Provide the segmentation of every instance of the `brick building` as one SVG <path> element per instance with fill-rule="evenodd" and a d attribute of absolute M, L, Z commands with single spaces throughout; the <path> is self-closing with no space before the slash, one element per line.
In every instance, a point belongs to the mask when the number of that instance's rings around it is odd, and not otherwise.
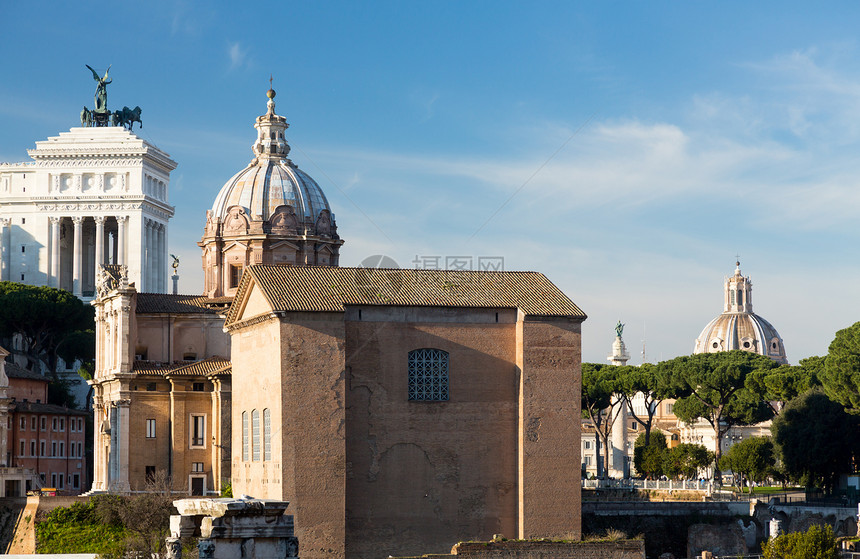
<path fill-rule="evenodd" d="M 463 539 L 488 539 L 498 532 L 511 538 L 580 537 L 579 415 L 581 310 L 541 274 L 526 272 L 465 272 L 317 267 L 252 266 L 246 270 L 224 324 L 232 339 L 233 394 L 233 488 L 238 493 L 290 501 L 304 557 L 355 557 L 441 553 Z"/>

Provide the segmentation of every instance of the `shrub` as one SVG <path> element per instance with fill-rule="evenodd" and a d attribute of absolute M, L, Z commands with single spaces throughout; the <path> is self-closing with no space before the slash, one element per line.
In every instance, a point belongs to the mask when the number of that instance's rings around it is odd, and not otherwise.
<path fill-rule="evenodd" d="M 821 526 L 813 525 L 805 532 L 796 532 L 781 535 L 763 545 L 764 559 L 840 559 L 840 552 L 836 539 L 830 526 Z"/>

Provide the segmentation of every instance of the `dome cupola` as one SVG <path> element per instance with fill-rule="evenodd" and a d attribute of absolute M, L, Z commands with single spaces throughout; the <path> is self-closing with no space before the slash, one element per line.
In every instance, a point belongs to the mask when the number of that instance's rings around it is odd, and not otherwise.
<path fill-rule="evenodd" d="M 696 341 L 694 353 L 709 353 L 739 349 L 765 355 L 782 364 L 787 363 L 783 340 L 773 326 L 765 319 L 753 313 L 752 300 L 752 283 L 749 277 L 743 276 L 737 261 L 735 273 L 724 281 L 724 312 L 707 324 Z"/>
<path fill-rule="evenodd" d="M 234 295 L 243 268 L 253 264 L 338 266 L 339 248 L 343 243 L 338 235 L 335 217 L 320 186 L 287 157 L 291 149 L 284 134 L 289 126 L 284 117 L 275 113 L 275 90 L 267 90 L 267 113 L 256 118 L 257 139 L 252 146 L 253 158 L 249 164 L 226 182 L 217 194 L 211 210 L 207 211 L 207 221 L 203 238 L 198 244 L 203 250 L 204 292 L 211 297 Z"/>

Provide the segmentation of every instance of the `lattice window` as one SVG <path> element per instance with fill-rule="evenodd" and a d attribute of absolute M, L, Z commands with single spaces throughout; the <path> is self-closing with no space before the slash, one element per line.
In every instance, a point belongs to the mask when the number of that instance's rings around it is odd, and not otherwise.
<path fill-rule="evenodd" d="M 242 451 L 243 461 L 249 461 L 249 429 L 248 412 L 243 410 L 242 415 Z"/>
<path fill-rule="evenodd" d="M 252 461 L 260 461 L 260 415 L 259 410 L 254 409 L 252 412 Z"/>
<path fill-rule="evenodd" d="M 271 453 L 271 414 L 270 409 L 267 408 L 263 410 L 263 437 L 264 453 L 263 460 L 268 461 L 272 460 Z"/>
<path fill-rule="evenodd" d="M 408 357 L 408 400 L 413 401 L 449 401 L 449 381 L 448 376 L 449 356 L 447 352 L 437 349 L 426 348 L 410 351 Z"/>

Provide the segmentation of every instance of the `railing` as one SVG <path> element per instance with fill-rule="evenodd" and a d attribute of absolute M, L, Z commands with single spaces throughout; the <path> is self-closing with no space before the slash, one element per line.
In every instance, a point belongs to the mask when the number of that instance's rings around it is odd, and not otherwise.
<path fill-rule="evenodd" d="M 582 488 L 587 489 L 626 489 L 630 490 L 639 489 L 656 490 L 701 491 L 712 492 L 716 490 L 716 486 L 712 482 L 703 480 L 684 480 L 680 481 L 670 480 L 639 480 L 635 479 L 619 480 L 610 479 L 600 480 L 582 480 Z"/>

